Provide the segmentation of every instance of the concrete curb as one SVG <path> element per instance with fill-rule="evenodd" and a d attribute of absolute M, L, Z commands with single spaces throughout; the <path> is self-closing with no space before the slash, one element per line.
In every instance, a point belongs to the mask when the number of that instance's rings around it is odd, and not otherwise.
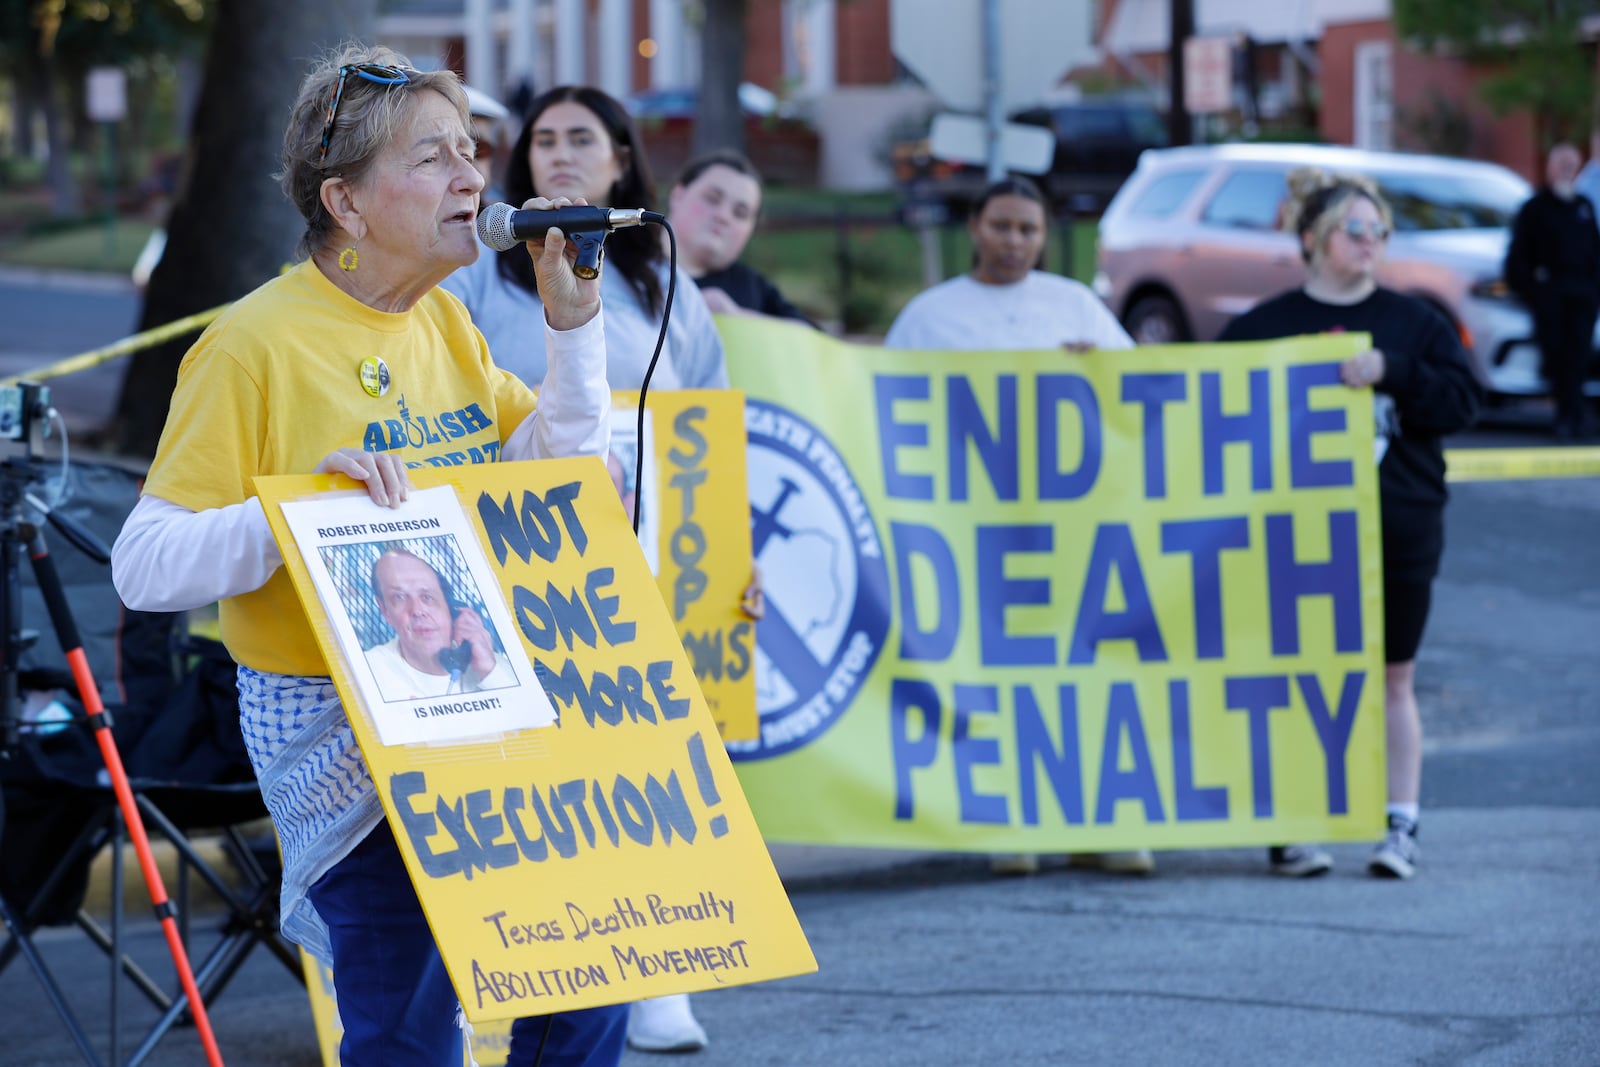
<path fill-rule="evenodd" d="M 792 889 L 840 880 L 854 880 L 938 861 L 972 859 L 962 854 L 848 847 L 772 844 L 768 849 L 781 880 Z M 147 915 L 152 903 L 133 845 L 123 844 L 123 907 L 129 916 Z M 112 883 L 112 851 L 104 848 L 92 862 L 84 907 L 93 916 L 109 915 Z M 182 873 L 179 853 L 169 841 L 158 837 L 152 840 L 152 850 L 168 897 L 177 900 Z M 222 834 L 191 837 L 190 842 L 206 863 L 223 873 L 231 885 L 239 881 Z M 214 892 L 190 872 L 191 907 L 198 912 L 214 910 L 222 904 Z M 263 831 L 271 825 L 263 819 L 260 824 Z"/>
<path fill-rule="evenodd" d="M 11 265 L 0 265 L 0 284 L 30 285 L 71 291 L 103 293 L 130 293 L 138 290 L 131 278 L 122 273 L 84 271 Z"/>

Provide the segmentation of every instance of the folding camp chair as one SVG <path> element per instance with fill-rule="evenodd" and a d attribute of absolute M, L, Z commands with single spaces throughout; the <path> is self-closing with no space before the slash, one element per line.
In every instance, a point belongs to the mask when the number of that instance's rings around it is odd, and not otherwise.
<path fill-rule="evenodd" d="M 126 837 L 121 812 L 109 788 L 59 784 L 53 787 L 34 784 L 6 788 L 8 820 L 20 814 L 16 797 L 30 793 L 64 817 L 82 816 L 77 833 L 52 856 L 20 857 L 12 841 L 0 840 L 0 852 L 8 869 L 36 872 L 31 891 L 15 897 L 10 887 L 0 891 L 0 910 L 10 931 L 0 950 L 0 971 L 19 954 L 25 956 L 86 1062 L 134 1065 L 145 1061 L 174 1024 L 188 1020 L 188 999 L 173 980 L 164 985 L 123 948 L 127 881 L 123 862 Z M 214 1012 L 217 998 L 257 944 L 278 957 L 297 982 L 304 982 L 298 955 L 278 934 L 278 871 L 263 865 L 244 831 L 264 813 L 254 782 L 195 784 L 131 777 L 141 817 L 152 840 L 169 841 L 179 859 L 172 901 L 185 946 L 209 945 L 202 959 L 190 957 L 199 998 Z M 93 1050 L 91 1038 L 33 940 L 39 928 L 62 920 L 63 900 L 78 904 L 67 919 L 111 960 L 104 1015 L 109 1056 L 103 1062 Z M 124 1027 L 119 973 L 162 1014 L 124 1061 L 121 1054 Z M 104 852 L 109 857 L 109 919 L 98 918 L 83 904 L 90 862 Z M 219 831 L 234 872 L 220 868 L 214 851 L 197 847 L 193 837 L 200 831 Z M 192 887 L 197 878 L 221 905 L 202 904 Z"/>
<path fill-rule="evenodd" d="M 260 850 L 245 833 L 266 814 L 240 735 L 232 659 L 216 641 L 178 636 L 179 618 L 126 611 L 110 592 L 112 608 L 104 603 L 110 575 L 96 581 L 64 585 L 75 614 L 97 613 L 115 620 L 113 693 L 138 694 L 151 703 L 111 706 L 115 735 L 142 820 L 153 838 L 168 840 L 178 856 L 176 891 L 169 907 L 185 944 L 205 942 L 205 956 L 192 965 L 196 993 L 208 1009 L 258 944 L 280 959 L 297 982 L 305 982 L 298 954 L 278 933 L 279 878 L 272 849 Z M 127 951 L 124 933 L 123 817 L 80 711 L 67 725 L 34 722 L 0 767 L 5 812 L 0 843 L 0 912 L 9 932 L 0 947 L 0 971 L 20 956 L 29 964 L 83 1059 L 90 1064 L 142 1064 L 174 1025 L 191 1018 L 191 1005 L 180 984 L 159 982 Z M 43 926 L 75 925 L 111 962 L 106 1005 L 109 1057 L 103 1060 L 34 937 Z M 125 1061 L 121 1055 L 124 980 L 161 1013 Z M 110 918 L 102 923 L 84 905 L 91 863 L 103 852 L 110 858 Z M 68 679 L 49 666 L 19 670 L 23 690 L 43 691 L 68 704 Z M 234 871 L 232 878 L 194 840 L 202 831 L 219 833 Z M 196 878 L 210 889 L 221 908 L 200 908 L 189 888 Z"/>

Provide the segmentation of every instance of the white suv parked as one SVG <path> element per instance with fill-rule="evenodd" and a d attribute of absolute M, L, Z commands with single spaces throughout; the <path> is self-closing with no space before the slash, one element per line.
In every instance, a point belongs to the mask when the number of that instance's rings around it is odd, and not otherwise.
<path fill-rule="evenodd" d="M 1498 165 L 1450 158 L 1299 144 L 1197 146 L 1147 150 L 1100 220 L 1096 290 L 1133 336 L 1143 344 L 1214 339 L 1229 320 L 1265 298 L 1303 283 L 1304 273 L 1297 240 L 1277 225 L 1287 193 L 1286 174 L 1301 165 L 1362 174 L 1376 181 L 1393 211 L 1396 225 L 1379 278 L 1384 286 L 1424 298 L 1440 309 L 1460 333 L 1482 381 L 1492 394 L 1523 397 L 1547 394 L 1529 314 L 1509 291 L 1500 275 L 1512 220 L 1533 189 L 1518 174 Z M 1600 379 L 1590 378 L 1588 392 L 1600 396 Z"/>

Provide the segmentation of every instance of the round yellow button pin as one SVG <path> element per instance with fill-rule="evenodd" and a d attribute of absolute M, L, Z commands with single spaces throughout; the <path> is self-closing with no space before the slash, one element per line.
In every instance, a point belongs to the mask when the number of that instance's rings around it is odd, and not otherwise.
<path fill-rule="evenodd" d="M 359 376 L 363 389 L 371 396 L 376 398 L 385 395 L 390 388 L 392 379 L 387 365 L 381 358 L 369 356 L 360 363 Z"/>

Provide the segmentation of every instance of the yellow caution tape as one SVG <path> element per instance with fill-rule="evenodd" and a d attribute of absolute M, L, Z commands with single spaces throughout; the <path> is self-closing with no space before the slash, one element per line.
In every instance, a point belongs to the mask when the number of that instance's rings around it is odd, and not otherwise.
<path fill-rule="evenodd" d="M 1567 478 L 1600 476 L 1600 447 L 1552 447 L 1548 448 L 1481 449 L 1450 449 L 1445 452 L 1448 481 L 1458 482 Z"/>
<path fill-rule="evenodd" d="M 1461 482 L 1525 479 L 1600 477 L 1600 447 L 1574 448 L 1448 449 L 1445 453 L 1448 481 Z M 40 381 L 72 374 L 203 328 L 231 305 L 225 304 L 131 336 L 107 346 L 71 357 L 0 381 L 0 385 L 11 385 L 20 380 Z"/>
<path fill-rule="evenodd" d="M 53 364 L 4 379 L 0 385 L 11 385 L 20 380 L 39 381 L 68 375 L 92 368 L 100 364 L 164 342 L 173 338 L 202 329 L 231 305 L 225 304 L 131 336 L 107 346 L 61 360 Z"/>

